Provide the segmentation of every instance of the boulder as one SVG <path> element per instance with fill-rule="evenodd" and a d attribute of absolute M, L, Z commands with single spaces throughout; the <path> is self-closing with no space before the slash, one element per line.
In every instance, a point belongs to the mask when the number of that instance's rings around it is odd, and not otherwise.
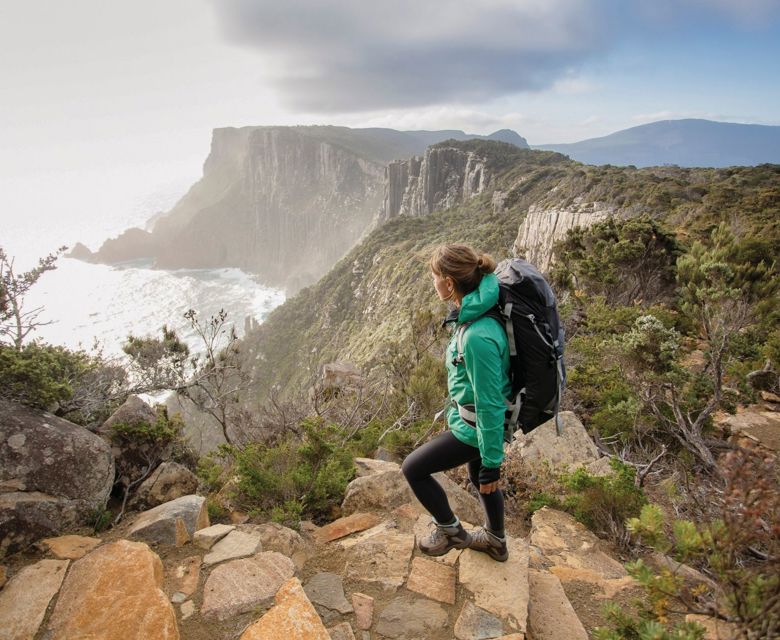
<path fill-rule="evenodd" d="M 205 498 L 197 495 L 189 495 L 163 504 L 142 513 L 138 516 L 128 534 L 130 538 L 143 540 L 151 543 L 166 544 L 173 546 L 180 546 L 190 540 L 196 531 L 209 526 L 209 522 Z"/>
<path fill-rule="evenodd" d="M 409 502 L 419 503 L 410 488 L 399 466 L 368 475 L 356 478 L 349 483 L 342 504 L 342 510 L 346 515 L 359 511 L 388 511 Z M 447 494 L 452 509 L 461 519 L 480 523 L 484 518 L 482 508 L 477 498 L 471 495 L 442 473 L 438 473 L 433 476 L 441 485 Z"/>
<path fill-rule="evenodd" d="M 163 640 L 178 640 L 179 636 L 175 611 L 162 589 L 163 579 L 163 567 L 159 557 L 144 543 L 121 540 L 101 546 L 73 564 L 65 580 L 49 623 L 47 639 L 58 640 L 78 638 L 100 638 L 104 640 L 145 640 L 152 638 Z"/>
<path fill-rule="evenodd" d="M 114 478 L 114 463 L 110 448 L 103 440 L 84 428 L 49 414 L 0 399 L 0 556 L 17 551 L 43 537 L 57 535 L 62 531 L 86 524 L 93 511 L 105 508 Z"/>
<path fill-rule="evenodd" d="M 555 470 L 573 469 L 597 461 L 600 457 L 598 450 L 582 424 L 573 412 L 563 410 L 559 415 L 563 429 L 562 436 L 557 436 L 554 418 L 546 422 L 526 435 L 518 433 L 516 439 L 508 448 L 507 456 L 519 456 L 527 468 L 533 471 L 541 468 L 546 462 Z"/>
<path fill-rule="evenodd" d="M 69 561 L 46 559 L 22 568 L 8 583 L 0 593 L 0 639 L 4 640 L 31 639 L 35 636 L 44 618 L 47 609 L 52 599 L 58 592 L 65 576 Z"/>
<path fill-rule="evenodd" d="M 383 460 L 372 458 L 357 457 L 353 459 L 354 464 L 356 471 L 356 477 L 361 477 L 375 474 L 383 471 L 396 470 L 400 467 L 398 461 Z"/>
<path fill-rule="evenodd" d="M 101 426 L 98 430 L 98 434 L 110 445 L 116 464 L 116 474 L 115 483 L 125 488 L 132 482 L 143 476 L 151 461 L 162 461 L 170 458 L 173 450 L 173 444 L 168 444 L 161 448 L 159 443 L 138 438 L 130 439 L 118 435 L 115 428 L 120 425 L 136 427 L 155 424 L 157 420 L 157 414 L 155 410 L 137 396 L 130 396 Z"/>
<path fill-rule="evenodd" d="M 155 470 L 139 487 L 130 503 L 133 508 L 151 508 L 186 495 L 194 494 L 198 487 L 199 482 L 195 474 L 181 464 L 171 461 L 164 461 Z"/>

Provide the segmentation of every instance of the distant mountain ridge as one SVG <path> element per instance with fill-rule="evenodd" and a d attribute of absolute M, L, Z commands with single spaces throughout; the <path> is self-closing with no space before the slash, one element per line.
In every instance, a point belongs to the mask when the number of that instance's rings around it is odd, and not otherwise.
<path fill-rule="evenodd" d="M 585 164 L 647 167 L 652 166 L 675 165 L 683 167 L 707 167 L 752 166 L 768 163 L 780 164 L 780 126 L 774 126 L 718 122 L 701 119 L 680 119 L 659 121 L 619 131 L 606 136 L 584 140 L 577 143 L 534 145 L 534 149 L 557 151 Z"/>

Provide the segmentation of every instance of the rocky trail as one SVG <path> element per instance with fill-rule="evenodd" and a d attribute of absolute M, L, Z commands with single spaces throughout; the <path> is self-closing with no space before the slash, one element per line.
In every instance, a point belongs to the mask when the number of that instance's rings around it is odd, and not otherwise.
<path fill-rule="evenodd" d="M 544 507 L 534 515 L 528 536 L 509 538 L 510 560 L 501 564 L 478 552 L 453 550 L 441 558 L 427 558 L 416 549 L 416 539 L 428 534 L 430 518 L 403 488 L 401 470 L 393 463 L 357 458 L 359 476 L 349 486 L 343 507 L 347 515 L 320 528 L 305 522 L 300 533 L 277 524 L 209 525 L 203 496 L 187 495 L 136 515 L 102 538 L 72 535 L 42 540 L 37 554 L 18 554 L 9 569 L 13 574 L 0 593 L 0 638 L 55 640 L 81 638 L 222 640 L 287 639 L 397 639 L 472 640 L 492 638 L 545 640 L 586 639 L 601 604 L 609 599 L 626 602 L 640 593 L 622 565 L 605 552 L 606 545 L 567 514 Z M 480 515 L 478 500 L 453 483 L 447 488 L 464 520 Z"/>

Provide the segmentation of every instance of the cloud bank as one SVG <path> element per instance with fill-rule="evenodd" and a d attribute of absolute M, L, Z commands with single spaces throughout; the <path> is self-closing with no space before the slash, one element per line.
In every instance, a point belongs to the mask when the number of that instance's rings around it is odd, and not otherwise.
<path fill-rule="evenodd" d="M 274 85 L 288 109 L 320 113 L 371 111 L 382 108 L 407 108 L 449 103 L 474 104 L 521 92 L 569 87 L 572 94 L 579 90 L 575 75 L 583 63 L 610 52 L 616 41 L 637 32 L 666 28 L 672 22 L 683 28 L 704 16 L 741 28 L 777 17 L 776 0 L 743 0 L 738 7 L 729 0 L 658 0 L 648 12 L 648 4 L 611 0 L 398 0 L 392 3 L 373 3 L 362 0 L 212 0 L 229 41 L 256 49 L 261 55 L 258 72 Z"/>

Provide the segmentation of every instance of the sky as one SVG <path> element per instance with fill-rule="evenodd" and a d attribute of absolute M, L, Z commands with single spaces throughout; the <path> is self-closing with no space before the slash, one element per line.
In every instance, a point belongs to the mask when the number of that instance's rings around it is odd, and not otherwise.
<path fill-rule="evenodd" d="M 2 225 L 21 218 L 33 222 L 43 209 L 65 221 L 86 211 L 112 216 L 120 209 L 164 206 L 198 177 L 208 151 L 212 129 L 225 126 L 319 124 L 406 129 L 457 129 L 484 134 L 511 127 L 533 145 L 577 141 L 657 120 L 691 117 L 780 126 L 780 0 L 401 0 L 390 3 L 343 0 L 143 0 L 122 3 L 99 0 L 0 0 L 0 247 L 3 242 Z"/>

